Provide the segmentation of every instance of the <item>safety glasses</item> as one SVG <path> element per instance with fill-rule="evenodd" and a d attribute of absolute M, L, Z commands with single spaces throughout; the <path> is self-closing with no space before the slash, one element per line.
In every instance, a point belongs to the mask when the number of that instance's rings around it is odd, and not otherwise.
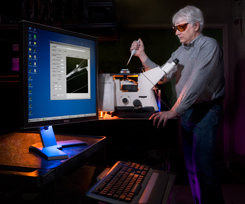
<path fill-rule="evenodd" d="M 187 29 L 187 25 L 190 23 L 184 23 L 186 24 L 182 24 L 175 26 L 172 27 L 175 32 L 176 32 L 176 30 L 180 31 L 181 32 L 185 31 Z"/>

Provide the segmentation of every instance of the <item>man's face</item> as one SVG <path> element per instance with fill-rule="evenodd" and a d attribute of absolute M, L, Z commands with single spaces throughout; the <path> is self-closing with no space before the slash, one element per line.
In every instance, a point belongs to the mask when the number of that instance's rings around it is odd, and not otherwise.
<path fill-rule="evenodd" d="M 185 44 L 186 45 L 187 45 L 195 39 L 200 33 L 198 32 L 199 28 L 199 23 L 195 23 L 193 26 L 186 21 L 187 20 L 183 20 L 175 24 L 175 26 L 187 24 L 186 30 L 182 31 L 182 32 L 177 29 L 175 32 L 179 39 L 181 43 Z"/>

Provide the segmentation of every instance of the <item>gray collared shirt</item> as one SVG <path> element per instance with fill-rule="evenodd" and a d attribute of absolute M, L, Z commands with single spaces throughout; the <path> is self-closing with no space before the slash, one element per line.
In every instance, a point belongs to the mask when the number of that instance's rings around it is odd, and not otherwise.
<path fill-rule="evenodd" d="M 207 101 L 211 101 L 219 97 L 224 97 L 225 84 L 224 75 L 223 50 L 215 39 L 199 34 L 191 43 L 186 46 L 182 44 L 176 51 L 172 53 L 171 57 L 167 62 L 172 62 L 175 58 L 179 59 L 179 63 L 176 67 L 166 78 L 170 79 L 171 78 L 176 77 L 176 85 L 177 101 L 173 106 L 171 110 L 173 110 L 180 114 L 184 113 L 192 104 L 201 103 Z M 148 58 L 143 64 L 147 66 L 153 68 L 159 66 L 153 62 Z"/>

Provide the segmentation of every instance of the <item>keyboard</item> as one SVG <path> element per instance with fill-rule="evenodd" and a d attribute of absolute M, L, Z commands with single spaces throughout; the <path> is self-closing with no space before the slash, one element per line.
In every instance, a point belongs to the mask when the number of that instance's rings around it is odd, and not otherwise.
<path fill-rule="evenodd" d="M 150 179 L 155 181 L 159 180 L 159 184 L 155 187 L 162 190 L 160 192 L 165 191 L 168 181 L 168 177 L 167 173 L 162 171 L 161 176 L 155 175 L 156 174 L 153 169 L 146 165 L 142 165 L 137 163 L 121 161 L 117 161 L 113 166 L 105 175 L 102 179 L 97 182 L 86 194 L 89 197 L 97 200 L 104 203 L 121 204 L 130 204 L 147 203 L 149 202 L 141 201 L 143 192 L 146 196 L 148 201 L 147 193 L 144 193 L 146 187 L 153 189 L 149 184 Z M 155 204 L 159 202 L 155 200 L 159 197 L 161 200 L 163 197 L 163 195 L 157 196 L 152 196 L 155 201 L 150 201 L 150 203 L 154 202 Z"/>

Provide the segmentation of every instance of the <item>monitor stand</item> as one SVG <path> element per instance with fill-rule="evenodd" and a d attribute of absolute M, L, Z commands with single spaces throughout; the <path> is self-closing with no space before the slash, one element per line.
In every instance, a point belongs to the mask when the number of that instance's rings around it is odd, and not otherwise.
<path fill-rule="evenodd" d="M 47 126 L 43 127 L 40 127 L 39 130 L 40 135 L 41 139 L 42 142 L 36 143 L 29 147 L 29 150 L 32 151 L 32 150 L 37 151 L 40 153 L 48 160 L 67 159 L 68 157 L 68 155 L 64 152 L 59 149 L 63 149 L 61 148 L 65 147 L 80 145 L 88 145 L 84 142 L 79 140 L 74 140 L 56 141 L 55 135 L 52 126 Z"/>

